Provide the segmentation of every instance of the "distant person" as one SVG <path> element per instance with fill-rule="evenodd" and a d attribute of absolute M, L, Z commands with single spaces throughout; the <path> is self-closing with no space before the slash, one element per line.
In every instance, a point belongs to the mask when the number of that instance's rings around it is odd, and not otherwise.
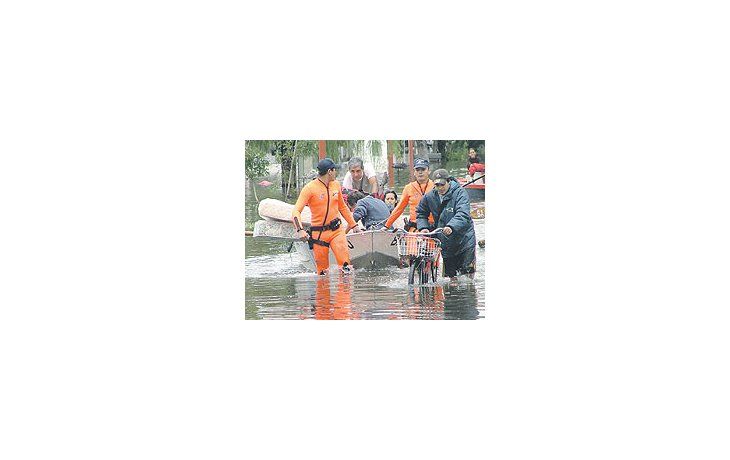
<path fill-rule="evenodd" d="M 468 161 L 467 166 L 468 168 L 470 164 L 475 163 L 479 163 L 483 164 L 483 163 L 478 153 L 474 148 L 470 148 L 468 151 Z"/>
<path fill-rule="evenodd" d="M 341 225 L 340 215 L 345 219 L 354 233 L 360 231 L 348 207 L 344 201 L 339 183 L 335 179 L 337 166 L 329 157 L 318 162 L 318 177 L 305 185 L 302 190 L 292 211 L 292 219 L 299 238 L 304 241 L 308 241 L 315 259 L 317 273 L 323 275 L 327 273 L 329 266 L 329 248 L 333 252 L 338 263 L 345 272 L 350 271 L 350 260 L 348 247 L 344 229 Z M 301 213 L 305 206 L 309 206 L 312 216 L 310 231 L 305 230 L 301 220 Z"/>
<path fill-rule="evenodd" d="M 385 193 L 384 197 L 384 201 L 386 205 L 387 205 L 390 212 L 394 209 L 396 204 L 397 204 L 398 198 L 397 193 L 394 191 L 389 191 Z"/>
<path fill-rule="evenodd" d="M 376 173 L 374 169 L 371 165 L 364 165 L 362 159 L 358 157 L 352 157 L 348 163 L 348 171 L 345 176 L 342 183 L 342 188 L 347 189 L 356 190 L 378 196 L 379 192 L 379 188 Z"/>
<path fill-rule="evenodd" d="M 347 203 L 351 211 L 355 222 L 361 221 L 366 230 L 378 229 L 383 227 L 384 222 L 388 219 L 390 213 L 385 202 L 372 196 L 363 193 L 359 191 L 353 191 L 347 195 Z"/>
<path fill-rule="evenodd" d="M 486 169 L 485 165 L 482 161 L 475 149 L 470 148 L 468 154 L 468 174 L 471 180 L 484 175 Z M 482 176 L 481 179 L 476 180 L 476 183 L 484 184 L 486 182 Z"/>
<path fill-rule="evenodd" d="M 433 189 L 433 182 L 429 178 L 430 164 L 428 160 L 424 158 L 419 158 L 414 161 L 414 175 L 416 180 L 410 183 L 405 186 L 401 195 L 400 201 L 394 209 L 385 224 L 385 228 L 390 228 L 397 218 L 401 216 L 406 206 L 410 206 L 410 219 L 404 228 L 407 231 L 416 231 L 416 208 L 421 200 L 427 193 Z"/>
<path fill-rule="evenodd" d="M 452 278 L 452 283 L 458 274 L 468 274 L 472 279 L 476 264 L 476 238 L 472 219 L 470 213 L 470 201 L 467 193 L 450 175 L 445 169 L 440 169 L 434 172 L 434 189 L 428 193 L 420 202 L 417 208 L 417 226 L 419 232 L 429 232 L 436 228 L 443 228 L 443 234 L 437 235 L 443 244 L 441 252 L 444 262 L 444 275 Z M 433 217 L 433 221 L 429 221 L 429 217 Z"/>
<path fill-rule="evenodd" d="M 469 167 L 468 172 L 469 176 L 472 176 L 472 180 L 473 179 L 475 175 L 483 175 L 485 172 L 485 165 L 481 163 L 479 163 L 475 161 L 475 162 L 471 163 Z"/>

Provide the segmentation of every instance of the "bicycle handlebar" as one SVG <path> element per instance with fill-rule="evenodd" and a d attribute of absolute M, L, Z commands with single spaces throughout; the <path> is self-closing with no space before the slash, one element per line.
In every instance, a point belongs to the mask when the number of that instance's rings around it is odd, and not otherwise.
<path fill-rule="evenodd" d="M 432 236 L 437 234 L 443 232 L 443 228 L 437 228 L 430 232 L 425 232 L 423 233 L 419 232 L 413 233 L 413 235 L 426 236 Z M 401 234 L 405 234 L 409 233 L 402 229 L 395 229 L 396 233 Z"/>

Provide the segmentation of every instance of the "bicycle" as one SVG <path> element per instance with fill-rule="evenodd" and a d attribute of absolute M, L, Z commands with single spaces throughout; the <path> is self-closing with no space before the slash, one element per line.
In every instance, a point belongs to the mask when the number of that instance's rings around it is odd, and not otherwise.
<path fill-rule="evenodd" d="M 441 243 L 438 239 L 430 237 L 443 231 L 443 228 L 438 228 L 433 231 L 426 233 L 409 233 L 402 230 L 397 231 L 396 235 L 398 248 L 398 254 L 402 261 L 408 262 L 409 267 L 408 284 L 413 285 L 416 278 L 422 284 L 428 283 L 429 276 L 434 284 L 438 277 L 440 268 L 439 261 L 441 249 Z"/>

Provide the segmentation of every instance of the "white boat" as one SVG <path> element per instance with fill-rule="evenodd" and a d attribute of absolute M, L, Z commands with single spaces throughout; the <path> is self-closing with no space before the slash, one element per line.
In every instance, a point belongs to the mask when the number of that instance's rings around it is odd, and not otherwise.
<path fill-rule="evenodd" d="M 351 233 L 346 235 L 351 263 L 356 268 L 372 268 L 399 265 L 396 235 L 391 232 L 385 232 L 377 230 L 368 230 L 358 233 Z M 304 265 L 315 272 L 314 253 L 310 250 L 307 242 L 297 241 L 293 244 L 297 251 L 302 257 Z M 330 265 L 333 266 L 337 264 L 334 254 L 330 251 Z"/>

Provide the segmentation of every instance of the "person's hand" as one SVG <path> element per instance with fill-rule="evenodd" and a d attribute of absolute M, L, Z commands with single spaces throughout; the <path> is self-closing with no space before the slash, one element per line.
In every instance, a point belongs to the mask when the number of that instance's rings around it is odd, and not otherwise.
<path fill-rule="evenodd" d="M 303 241 L 307 241 L 309 239 L 309 235 L 308 234 L 305 230 L 301 229 L 303 230 L 299 230 L 297 233 L 298 238 Z"/>
<path fill-rule="evenodd" d="M 427 228 L 423 228 L 425 229 L 420 230 L 420 233 L 429 233 L 429 230 Z"/>
<path fill-rule="evenodd" d="M 362 230 L 358 227 L 360 226 L 354 226 L 350 231 L 350 233 L 360 233 Z"/>
<path fill-rule="evenodd" d="M 448 236 L 452 234 L 452 230 L 453 231 L 451 227 L 446 226 L 443 230 L 444 235 Z"/>

